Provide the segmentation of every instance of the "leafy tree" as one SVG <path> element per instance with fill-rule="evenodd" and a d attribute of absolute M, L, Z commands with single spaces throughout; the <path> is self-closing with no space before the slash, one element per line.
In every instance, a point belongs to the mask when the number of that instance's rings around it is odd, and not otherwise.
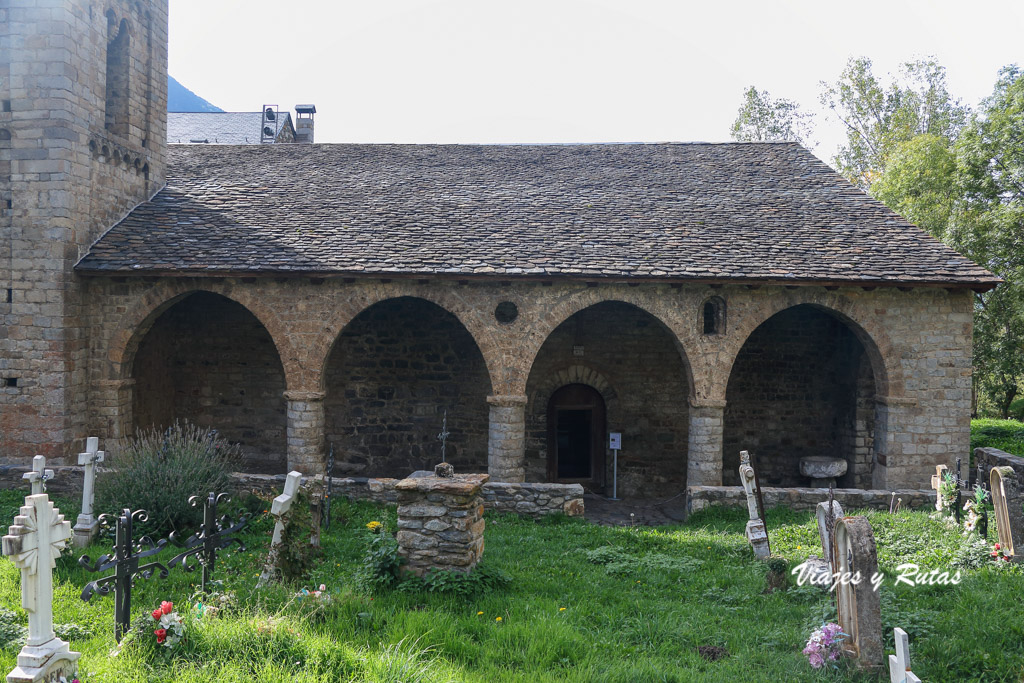
<path fill-rule="evenodd" d="M 947 92 L 945 69 L 933 59 L 905 63 L 901 69 L 901 80 L 885 86 L 872 72 L 872 61 L 864 56 L 850 60 L 836 83 L 822 83 L 821 100 L 846 127 L 848 140 L 834 159 L 837 170 L 864 190 L 868 190 L 880 177 L 890 156 L 901 145 L 922 134 L 953 141 L 966 121 L 968 111 Z"/>
<path fill-rule="evenodd" d="M 802 111 L 797 103 L 783 98 L 773 99 L 766 90 L 758 91 L 756 87 L 750 85 L 744 93 L 744 99 L 731 129 L 733 139 L 741 142 L 758 141 L 775 141 L 779 140 L 794 141 L 809 147 L 809 139 L 813 131 L 810 114 Z"/>

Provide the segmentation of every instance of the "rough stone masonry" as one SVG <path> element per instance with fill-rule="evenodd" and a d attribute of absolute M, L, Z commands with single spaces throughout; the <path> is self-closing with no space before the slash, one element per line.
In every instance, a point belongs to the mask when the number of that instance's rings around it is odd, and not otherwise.
<path fill-rule="evenodd" d="M 490 478 L 485 474 L 467 474 L 446 478 L 432 476 L 407 478 L 397 483 L 398 501 L 398 534 L 399 552 L 407 561 L 405 569 L 420 577 L 431 569 L 469 572 L 480 561 L 484 548 L 484 509 L 481 494 L 482 485 Z"/>

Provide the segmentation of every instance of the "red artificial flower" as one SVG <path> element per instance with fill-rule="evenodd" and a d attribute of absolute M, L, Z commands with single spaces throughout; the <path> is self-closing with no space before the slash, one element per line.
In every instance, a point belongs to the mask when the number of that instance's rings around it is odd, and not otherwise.
<path fill-rule="evenodd" d="M 163 613 L 161 609 L 157 608 L 151 613 L 151 617 L 155 620 L 159 621 Z"/>
<path fill-rule="evenodd" d="M 1007 556 L 1003 556 L 1002 559 L 1005 561 L 1009 562 L 1010 560 L 1011 559 Z"/>
<path fill-rule="evenodd" d="M 1001 547 L 999 543 L 997 543 L 994 545 L 994 549 L 997 551 L 1001 549 Z"/>
<path fill-rule="evenodd" d="M 990 552 L 991 557 L 996 558 L 998 557 L 998 553 L 994 551 L 991 554 Z"/>
<path fill-rule="evenodd" d="M 154 631 L 155 636 L 156 634 L 158 644 L 161 644 L 165 641 L 167 632 L 166 629 L 161 628 Z"/>
<path fill-rule="evenodd" d="M 173 609 L 173 603 L 164 600 L 161 604 L 160 608 L 165 615 L 171 613 Z"/>

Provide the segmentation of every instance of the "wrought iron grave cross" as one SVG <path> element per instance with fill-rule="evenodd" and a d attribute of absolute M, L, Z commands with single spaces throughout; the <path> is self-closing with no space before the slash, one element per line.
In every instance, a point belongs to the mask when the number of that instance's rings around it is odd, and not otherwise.
<path fill-rule="evenodd" d="M 133 539 L 133 522 L 148 522 L 148 513 L 144 510 L 132 511 L 126 508 L 119 516 L 103 515 L 99 517 L 99 527 L 115 526 L 114 555 L 103 555 L 93 562 L 86 555 L 79 558 L 79 564 L 91 572 L 102 572 L 114 567 L 115 573 L 88 583 L 82 591 L 81 598 L 86 602 L 96 593 L 105 595 L 113 589 L 115 596 L 115 639 L 119 643 L 129 629 L 131 618 L 131 592 L 136 576 L 148 579 L 159 569 L 161 579 L 167 578 L 170 570 L 158 561 L 142 565 L 138 561 L 161 552 L 168 541 L 164 538 L 155 543 L 150 536 L 142 536 L 136 544 Z"/>
<path fill-rule="evenodd" d="M 329 452 L 327 467 L 327 476 L 325 496 L 323 525 L 325 530 L 329 531 L 331 522 L 331 505 L 333 490 L 334 447 L 332 442 Z"/>
<path fill-rule="evenodd" d="M 241 540 L 231 535 L 245 527 L 249 520 L 249 516 L 243 514 L 237 522 L 232 522 L 228 516 L 224 515 L 217 519 L 217 508 L 219 504 L 231 500 L 227 493 L 217 494 L 210 492 L 204 502 L 204 518 L 201 530 L 187 539 L 184 544 L 185 550 L 170 560 L 167 567 L 172 568 L 181 564 L 182 569 L 188 572 L 194 571 L 198 566 L 202 566 L 201 590 L 207 593 L 207 585 L 215 568 L 217 552 L 228 547 L 234 543 L 238 544 L 240 550 L 244 551 L 245 547 Z M 193 496 L 188 499 L 191 506 L 197 507 L 202 500 L 201 496 Z M 196 564 L 189 564 L 189 558 L 197 559 Z M 174 532 L 171 536 L 172 543 L 176 540 Z"/>
<path fill-rule="evenodd" d="M 447 438 L 451 435 L 447 428 L 447 410 L 444 410 L 442 430 L 437 437 L 441 442 L 441 462 L 446 462 L 446 446 Z"/>
<path fill-rule="evenodd" d="M 31 495 L 38 495 L 46 492 L 46 482 L 50 480 L 54 477 L 54 471 L 51 469 L 46 469 L 46 458 L 42 455 L 36 455 L 33 459 L 33 466 L 32 471 L 28 472 L 23 475 L 23 479 L 28 480 L 31 486 Z"/>

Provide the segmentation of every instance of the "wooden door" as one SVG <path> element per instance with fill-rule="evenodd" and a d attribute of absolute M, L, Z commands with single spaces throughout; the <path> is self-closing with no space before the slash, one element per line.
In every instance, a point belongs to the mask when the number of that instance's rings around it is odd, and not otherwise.
<path fill-rule="evenodd" d="M 597 390 L 582 384 L 572 384 L 561 387 L 553 394 L 548 404 L 548 479 L 555 482 L 570 483 L 580 483 L 596 491 L 604 488 L 606 414 L 603 398 Z"/>

